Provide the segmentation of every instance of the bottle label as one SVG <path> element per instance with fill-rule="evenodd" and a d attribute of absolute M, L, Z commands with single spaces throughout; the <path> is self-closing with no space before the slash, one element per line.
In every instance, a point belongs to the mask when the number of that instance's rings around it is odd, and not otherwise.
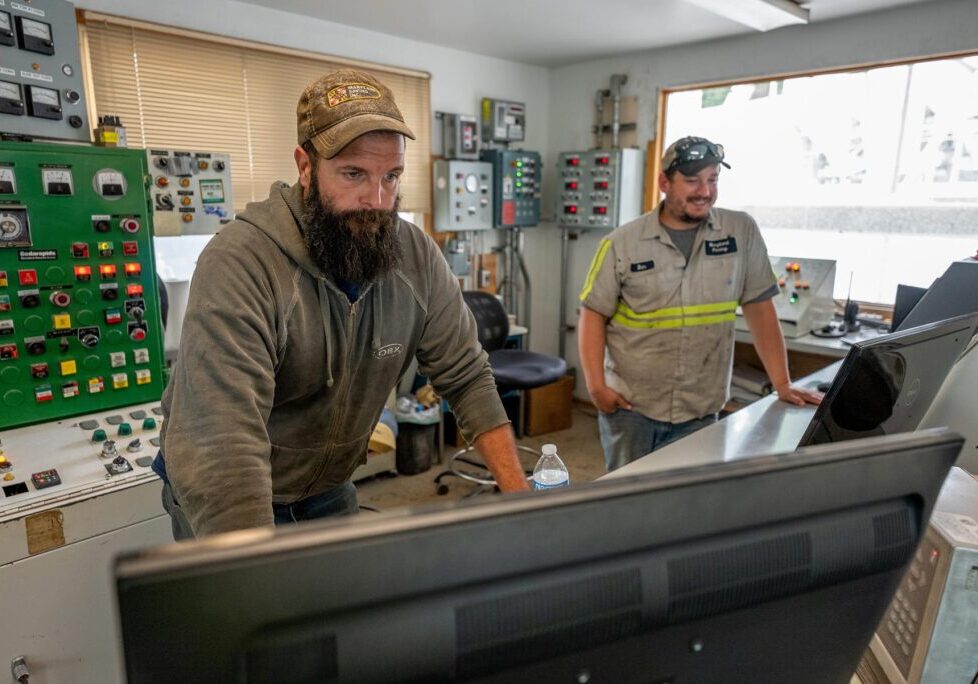
<path fill-rule="evenodd" d="M 532 485 L 533 490 L 543 490 L 560 488 L 569 486 L 569 480 L 567 479 L 562 480 L 562 481 L 550 484 L 543 483 L 533 480 Z"/>

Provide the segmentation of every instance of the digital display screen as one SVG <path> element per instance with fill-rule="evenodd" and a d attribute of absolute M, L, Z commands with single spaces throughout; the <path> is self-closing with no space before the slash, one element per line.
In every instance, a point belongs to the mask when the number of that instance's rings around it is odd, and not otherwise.
<path fill-rule="evenodd" d="M 204 204 L 213 203 L 223 203 L 225 199 L 223 184 L 222 179 L 200 179 L 199 184 L 201 199 Z"/>

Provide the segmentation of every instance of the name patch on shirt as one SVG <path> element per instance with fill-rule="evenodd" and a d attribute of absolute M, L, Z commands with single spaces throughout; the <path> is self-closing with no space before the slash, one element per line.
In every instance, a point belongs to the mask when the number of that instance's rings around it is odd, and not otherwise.
<path fill-rule="evenodd" d="M 631 272 L 641 272 L 653 269 L 654 267 L 654 260 L 650 260 L 641 262 L 632 263 L 630 267 Z"/>
<path fill-rule="evenodd" d="M 738 252 L 735 237 L 732 236 L 719 240 L 710 241 L 710 240 L 705 241 L 705 251 L 706 255 L 724 255 Z"/>

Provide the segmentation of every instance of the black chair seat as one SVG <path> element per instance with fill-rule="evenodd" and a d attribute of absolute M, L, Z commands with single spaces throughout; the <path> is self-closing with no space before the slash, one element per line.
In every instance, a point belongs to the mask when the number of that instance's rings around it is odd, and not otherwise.
<path fill-rule="evenodd" d="M 522 350 L 500 349 L 489 353 L 488 360 L 498 387 L 503 390 L 510 389 L 532 389 L 555 382 L 567 373 L 567 365 L 563 358 Z"/>

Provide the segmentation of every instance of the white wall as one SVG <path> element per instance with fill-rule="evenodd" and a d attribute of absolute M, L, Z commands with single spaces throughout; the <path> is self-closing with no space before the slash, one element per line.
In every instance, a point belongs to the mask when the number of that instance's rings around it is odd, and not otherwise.
<path fill-rule="evenodd" d="M 789 27 L 771 32 L 626 55 L 553 69 L 550 80 L 550 164 L 559 150 L 585 149 L 591 145 L 592 102 L 596 89 L 607 88 L 611 73 L 628 74 L 624 95 L 638 95 L 640 106 L 638 136 L 642 146 L 654 135 L 657 123 L 656 106 L 660 89 L 730 79 L 741 79 L 935 55 L 956 51 L 978 51 L 978 3 L 973 0 L 934 0 L 926 3 L 819 24 Z M 571 245 L 568 316 L 574 321 L 577 294 L 601 234 L 587 233 Z M 534 252 L 529 255 L 532 270 L 539 271 L 548 265 L 553 251 L 559 249 L 559 231 L 549 227 L 547 239 L 533 244 Z M 539 288 L 534 299 L 534 318 L 544 315 L 540 312 L 546 300 L 556 301 L 556 290 L 551 291 Z M 546 338 L 544 321 L 533 321 L 535 346 L 539 348 Z M 567 336 L 568 364 L 577 366 L 576 337 Z M 580 376 L 576 391 L 579 397 L 587 396 Z M 556 336 L 551 349 L 542 346 L 541 351 L 556 350 Z"/>

